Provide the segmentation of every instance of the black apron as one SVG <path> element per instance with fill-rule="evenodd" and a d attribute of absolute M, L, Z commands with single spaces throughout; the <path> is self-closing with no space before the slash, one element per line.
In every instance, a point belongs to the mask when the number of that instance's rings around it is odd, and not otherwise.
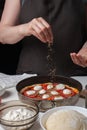
<path fill-rule="evenodd" d="M 21 23 L 26 23 L 32 20 L 33 18 L 42 17 L 51 25 L 54 37 L 54 41 L 53 48 L 55 52 L 54 55 L 54 60 L 56 68 L 56 74 L 59 75 L 71 76 L 72 75 L 82 75 L 86 74 L 86 69 L 83 68 L 78 66 L 73 63 L 70 57 L 70 53 L 73 52 L 78 52 L 81 48 L 84 42 L 83 24 L 84 22 L 84 12 L 82 3 L 81 1 L 83 0 L 25 0 L 21 9 L 21 13 L 20 17 Z M 17 73 L 25 73 L 23 72 L 31 73 L 35 73 L 39 75 L 48 75 L 49 71 L 48 62 L 46 56 L 47 58 L 48 53 L 48 49 L 47 44 L 42 43 L 42 42 L 33 36 L 29 36 L 31 37 L 27 37 L 22 41 L 23 43 L 23 47 L 21 52 L 18 66 Z"/>

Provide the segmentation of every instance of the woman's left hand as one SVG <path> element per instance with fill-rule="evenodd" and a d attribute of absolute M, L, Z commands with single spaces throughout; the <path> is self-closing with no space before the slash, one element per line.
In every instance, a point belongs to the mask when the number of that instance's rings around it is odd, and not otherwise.
<path fill-rule="evenodd" d="M 87 45 L 86 47 L 82 47 L 80 51 L 78 53 L 72 52 L 74 53 L 70 53 L 71 58 L 73 62 L 74 63 L 85 68 L 86 66 L 87 68 Z"/>

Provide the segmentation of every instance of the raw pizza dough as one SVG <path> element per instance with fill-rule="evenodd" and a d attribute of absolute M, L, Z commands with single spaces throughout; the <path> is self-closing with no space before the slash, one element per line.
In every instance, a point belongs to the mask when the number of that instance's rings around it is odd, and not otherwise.
<path fill-rule="evenodd" d="M 46 124 L 46 129 L 49 130 L 87 130 L 87 117 L 86 117 L 82 114 L 74 110 L 58 110 L 58 111 L 51 114 L 48 118 Z"/>

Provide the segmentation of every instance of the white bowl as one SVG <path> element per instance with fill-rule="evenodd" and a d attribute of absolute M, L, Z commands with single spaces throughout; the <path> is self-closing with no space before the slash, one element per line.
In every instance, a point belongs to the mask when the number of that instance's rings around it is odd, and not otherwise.
<path fill-rule="evenodd" d="M 59 110 L 64 110 L 62 109 L 67 110 L 76 110 L 76 111 L 81 113 L 86 116 L 87 116 L 87 109 L 82 107 L 72 106 L 63 106 L 61 107 L 56 107 L 49 110 L 44 113 L 40 119 L 40 124 L 43 130 L 46 130 L 45 125 L 48 118 L 51 114 Z"/>
<path fill-rule="evenodd" d="M 0 86 L 0 96 L 2 96 L 5 92 L 5 87 L 4 86 Z"/>

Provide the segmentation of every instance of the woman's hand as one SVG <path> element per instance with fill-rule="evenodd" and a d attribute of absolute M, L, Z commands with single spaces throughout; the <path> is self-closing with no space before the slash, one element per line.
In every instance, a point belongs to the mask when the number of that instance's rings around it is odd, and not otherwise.
<path fill-rule="evenodd" d="M 25 32 L 25 36 L 28 36 L 33 35 L 43 42 L 46 43 L 53 43 L 53 36 L 51 28 L 49 24 L 41 17 L 37 18 L 35 18 L 31 21 L 28 23 L 24 25 L 27 27 L 24 28 Z"/>
<path fill-rule="evenodd" d="M 85 47 L 86 46 L 82 47 L 80 51 L 77 53 L 70 53 L 71 58 L 73 62 L 74 63 L 85 68 L 86 66 L 87 68 L 87 46 Z"/>

